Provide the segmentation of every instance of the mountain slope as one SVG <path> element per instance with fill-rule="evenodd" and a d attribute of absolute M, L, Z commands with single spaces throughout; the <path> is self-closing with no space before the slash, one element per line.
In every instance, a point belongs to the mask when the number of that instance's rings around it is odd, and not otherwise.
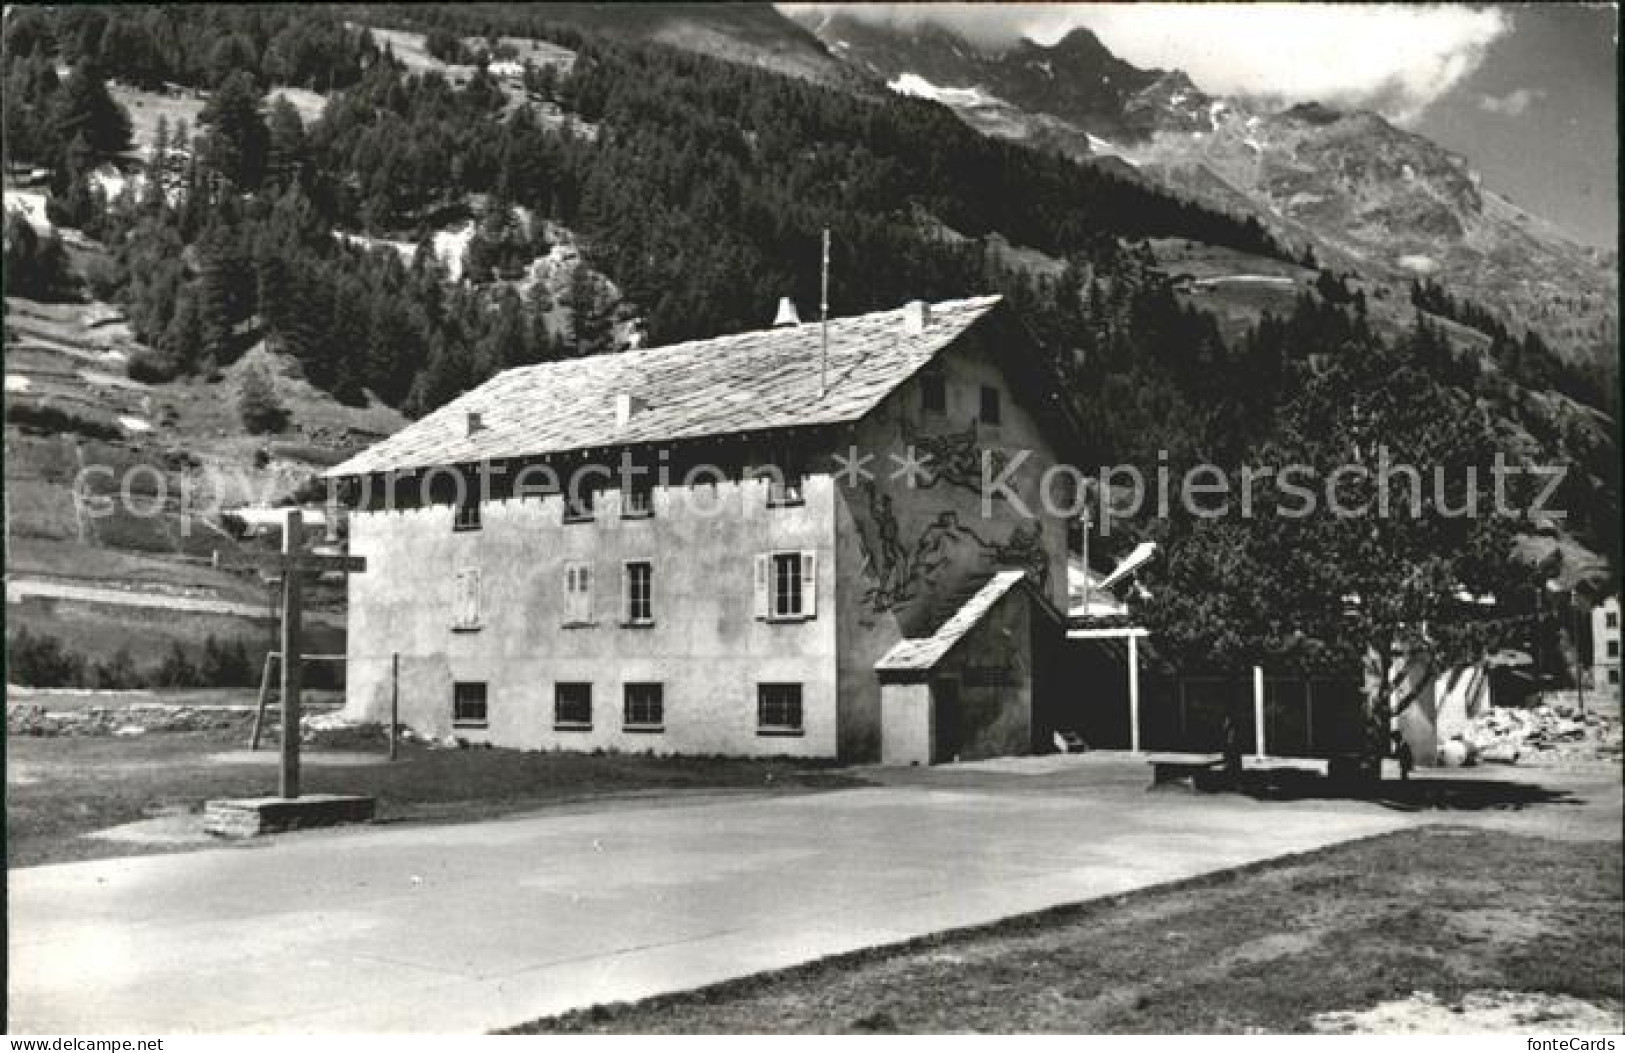
<path fill-rule="evenodd" d="M 1076 30 L 1050 47 L 1025 40 L 1002 52 L 987 51 L 940 27 L 893 27 L 847 17 L 818 15 L 805 23 L 839 56 L 898 91 L 932 97 L 984 132 L 1055 148 L 1087 161 L 1110 157 L 1208 206 L 1256 216 L 1288 243 L 1311 246 L 1321 262 L 1395 284 L 1430 275 L 1470 299 L 1493 307 L 1511 327 L 1534 326 L 1571 362 L 1612 363 L 1617 341 L 1617 257 L 1582 246 L 1485 187 L 1465 159 L 1370 112 L 1344 113 L 1313 104 L 1270 113 L 1238 100 L 1205 94 L 1180 71 L 1141 70 L 1115 57 L 1088 30 Z"/>

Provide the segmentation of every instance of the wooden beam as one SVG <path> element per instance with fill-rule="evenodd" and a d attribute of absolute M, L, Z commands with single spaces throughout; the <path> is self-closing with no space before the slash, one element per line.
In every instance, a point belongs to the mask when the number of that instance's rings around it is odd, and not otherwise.
<path fill-rule="evenodd" d="M 283 576 L 283 616 L 281 630 L 282 715 L 279 796 L 285 799 L 298 798 L 300 790 L 300 743 L 301 603 L 301 574 L 286 572 Z M 296 510 L 288 514 L 283 541 L 284 556 L 295 556 L 302 537 L 302 514 Z"/>
<path fill-rule="evenodd" d="M 1130 746 L 1132 752 L 1138 754 L 1141 750 L 1140 696 L 1138 635 L 1132 634 L 1127 636 L 1128 644 L 1128 673 L 1131 741 Z"/>
<path fill-rule="evenodd" d="M 1253 666 L 1253 704 L 1255 728 L 1255 757 L 1262 758 L 1266 756 L 1265 705 L 1265 687 L 1264 672 L 1262 666 Z"/>

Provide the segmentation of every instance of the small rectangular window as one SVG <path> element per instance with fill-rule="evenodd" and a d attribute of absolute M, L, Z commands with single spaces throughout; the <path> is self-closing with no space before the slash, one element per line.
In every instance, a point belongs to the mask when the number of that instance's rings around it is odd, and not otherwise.
<path fill-rule="evenodd" d="M 622 505 L 621 514 L 623 518 L 646 518 L 653 515 L 652 495 L 653 491 L 652 483 L 645 478 L 629 480 L 629 485 L 622 489 Z"/>
<path fill-rule="evenodd" d="M 663 685 L 659 683 L 626 683 L 624 687 L 624 705 L 623 722 L 625 730 L 648 731 L 662 730 L 664 725 L 663 698 Z"/>
<path fill-rule="evenodd" d="M 926 413 L 941 414 L 946 412 L 946 378 L 940 370 L 934 369 L 922 374 L 920 386 L 922 411 Z"/>
<path fill-rule="evenodd" d="M 1000 393 L 998 389 L 990 386 L 982 386 L 980 390 L 980 419 L 982 423 L 990 425 L 998 425 L 1001 421 Z"/>
<path fill-rule="evenodd" d="M 798 683 L 764 683 L 758 685 L 758 733 L 764 735 L 798 735 L 803 733 L 803 716 L 802 685 Z"/>
<path fill-rule="evenodd" d="M 481 505 L 478 495 L 466 495 L 458 503 L 454 512 L 454 531 L 459 532 L 480 530 L 482 525 L 481 516 Z"/>
<path fill-rule="evenodd" d="M 584 682 L 560 682 L 555 685 L 555 728 L 562 730 L 590 730 L 592 725 L 592 684 Z"/>
<path fill-rule="evenodd" d="M 1620 656 L 1620 641 L 1616 640 L 1611 640 L 1607 642 L 1607 657 L 1612 658 L 1616 658 Z"/>
<path fill-rule="evenodd" d="M 596 492 L 594 488 L 578 479 L 573 478 L 564 493 L 564 522 L 569 523 L 592 522 L 595 517 L 595 498 Z"/>
<path fill-rule="evenodd" d="M 773 471 L 768 473 L 769 486 L 768 507 L 775 508 L 800 506 L 804 504 L 804 474 L 798 464 L 784 459 L 776 464 Z"/>
<path fill-rule="evenodd" d="M 1607 628 L 1616 628 L 1619 624 L 1619 616 L 1617 612 L 1611 611 L 1606 613 L 1605 617 L 1606 621 Z"/>
<path fill-rule="evenodd" d="M 630 624 L 648 624 L 653 622 L 652 601 L 652 564 L 648 562 L 630 562 L 625 565 L 624 599 L 625 603 L 624 620 Z"/>
<path fill-rule="evenodd" d="M 486 727 L 488 722 L 487 684 L 483 682 L 455 682 L 453 686 L 453 727 Z"/>

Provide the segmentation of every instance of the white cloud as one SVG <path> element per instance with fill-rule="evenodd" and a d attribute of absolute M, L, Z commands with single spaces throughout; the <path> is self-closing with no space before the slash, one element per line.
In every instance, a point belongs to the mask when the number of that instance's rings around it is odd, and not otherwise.
<path fill-rule="evenodd" d="M 1512 117 L 1518 117 L 1524 114 L 1534 102 L 1544 97 L 1545 91 L 1538 89 L 1519 88 L 1503 96 L 1481 95 L 1478 101 L 1479 106 L 1487 112 Z"/>
<path fill-rule="evenodd" d="M 1140 67 L 1182 68 L 1206 91 L 1283 104 L 1315 100 L 1337 106 L 1375 109 L 1400 122 L 1413 119 L 1480 65 L 1490 44 L 1512 29 L 1510 17 L 1500 10 L 1455 5 L 1243 3 L 845 5 L 782 5 L 842 10 L 862 18 L 907 23 L 934 21 L 957 28 L 984 42 L 1011 41 L 1024 35 L 1050 44 L 1078 26 L 1093 29 L 1112 52 Z"/>

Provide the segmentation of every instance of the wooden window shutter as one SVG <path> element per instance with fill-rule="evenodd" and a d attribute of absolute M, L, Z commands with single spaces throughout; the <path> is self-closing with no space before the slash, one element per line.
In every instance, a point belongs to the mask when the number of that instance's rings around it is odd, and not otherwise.
<path fill-rule="evenodd" d="M 800 557 L 801 585 L 801 614 L 809 618 L 816 616 L 817 580 L 815 551 L 802 551 Z"/>
<path fill-rule="evenodd" d="M 592 570 L 590 566 L 583 565 L 577 568 L 577 584 L 578 590 L 577 609 L 580 621 L 586 622 L 591 621 L 593 615 L 592 592 Z"/>
<path fill-rule="evenodd" d="M 471 569 L 466 572 L 468 576 L 468 600 L 467 607 L 468 613 L 466 625 L 474 626 L 481 625 L 481 573 L 479 569 Z"/>
<path fill-rule="evenodd" d="M 630 623 L 632 619 L 632 564 L 623 562 L 622 567 L 621 586 L 620 619 L 622 623 Z"/>
<path fill-rule="evenodd" d="M 771 556 L 767 554 L 759 554 L 754 557 L 754 617 L 759 620 L 766 620 L 771 614 Z"/>

